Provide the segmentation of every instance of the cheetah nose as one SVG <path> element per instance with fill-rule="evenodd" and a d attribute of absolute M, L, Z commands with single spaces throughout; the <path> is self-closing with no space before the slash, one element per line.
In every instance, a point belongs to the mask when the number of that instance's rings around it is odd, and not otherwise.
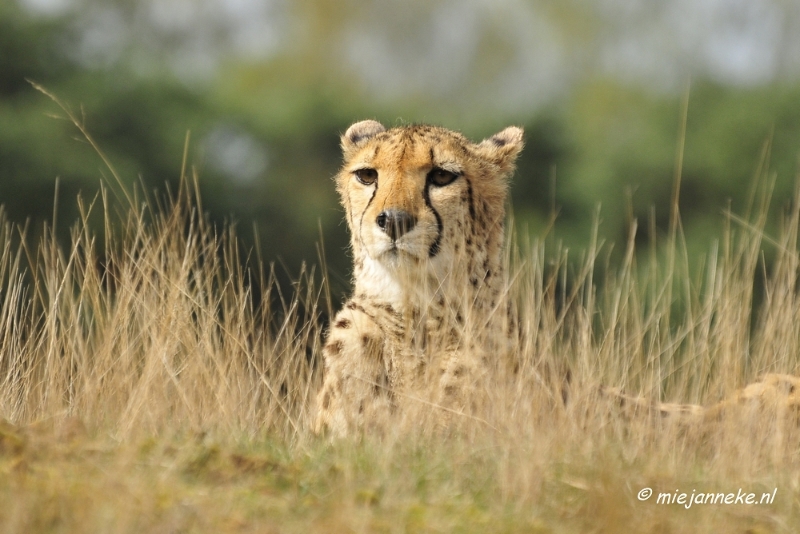
<path fill-rule="evenodd" d="M 379 227 L 394 241 L 398 239 L 403 235 L 413 229 L 416 222 L 415 218 L 407 212 L 400 210 L 390 209 L 381 212 L 377 217 L 376 222 Z"/>

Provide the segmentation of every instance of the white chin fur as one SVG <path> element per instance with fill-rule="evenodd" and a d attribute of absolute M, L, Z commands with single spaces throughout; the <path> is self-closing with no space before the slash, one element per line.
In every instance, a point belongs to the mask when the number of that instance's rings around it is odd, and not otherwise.
<path fill-rule="evenodd" d="M 406 265 L 410 266 L 417 265 L 419 261 L 427 257 L 427 248 L 417 243 L 411 242 L 402 238 L 393 244 L 387 237 L 370 247 L 370 256 L 374 259 L 384 263 L 388 266 L 395 268 Z"/>
<path fill-rule="evenodd" d="M 372 295 L 379 295 L 386 300 L 394 304 L 398 304 L 404 302 L 404 294 L 403 285 L 396 272 L 396 268 L 392 268 L 384 262 L 373 257 L 367 257 L 364 262 L 360 274 L 357 278 L 356 283 L 356 292 L 364 293 Z"/>
<path fill-rule="evenodd" d="M 453 264 L 443 260 L 442 254 L 433 259 L 429 258 L 425 248 L 422 257 L 405 252 L 400 246 L 392 253 L 390 245 L 380 247 L 380 253 L 374 250 L 366 257 L 356 278 L 356 293 L 379 296 L 381 300 L 389 302 L 400 311 L 410 302 L 428 301 L 433 293 L 441 289 L 441 284 L 451 281 Z"/>

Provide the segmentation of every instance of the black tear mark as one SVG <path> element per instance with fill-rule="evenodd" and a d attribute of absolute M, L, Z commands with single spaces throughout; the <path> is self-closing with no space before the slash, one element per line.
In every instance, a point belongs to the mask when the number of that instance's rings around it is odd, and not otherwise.
<path fill-rule="evenodd" d="M 361 234 L 363 226 L 363 219 L 371 204 L 376 195 L 378 188 L 378 183 L 377 180 L 374 184 L 375 186 L 371 196 L 361 215 L 358 230 L 359 238 L 362 244 L 364 244 L 363 238 Z"/>
<path fill-rule="evenodd" d="M 473 194 L 473 190 L 471 182 L 466 176 L 465 178 L 467 185 L 468 204 L 469 212 L 470 216 L 473 221 L 476 219 L 476 214 L 475 210 Z"/>
<path fill-rule="evenodd" d="M 436 238 L 429 248 L 429 257 L 432 258 L 436 256 L 440 251 L 440 245 L 443 229 L 443 223 L 440 215 L 432 205 L 430 200 L 429 191 L 431 185 L 430 182 L 426 182 L 423 193 L 425 205 L 432 211 L 436 219 L 437 225 L 437 234 Z"/>
<path fill-rule="evenodd" d="M 429 257 L 433 257 L 437 255 L 440 249 L 440 243 L 443 226 L 441 218 L 436 210 L 432 206 L 430 201 L 429 192 L 430 183 L 427 176 L 424 191 L 424 199 L 426 206 L 432 210 L 437 221 L 437 227 L 438 231 L 436 239 L 429 249 Z M 434 148 L 430 146 L 429 155 L 430 163 L 431 167 L 435 167 L 435 159 Z"/>

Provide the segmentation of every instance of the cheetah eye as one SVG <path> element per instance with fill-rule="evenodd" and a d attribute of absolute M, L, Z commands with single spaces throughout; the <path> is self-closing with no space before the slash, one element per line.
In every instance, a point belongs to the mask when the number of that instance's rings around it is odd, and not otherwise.
<path fill-rule="evenodd" d="M 362 184 L 367 186 L 372 185 L 376 182 L 378 177 L 378 173 L 375 169 L 369 168 L 363 168 L 357 170 L 353 173 L 358 181 Z"/>
<path fill-rule="evenodd" d="M 453 172 L 436 167 L 434 168 L 428 173 L 427 178 L 428 183 L 439 187 L 448 185 L 454 181 L 459 175 Z"/>

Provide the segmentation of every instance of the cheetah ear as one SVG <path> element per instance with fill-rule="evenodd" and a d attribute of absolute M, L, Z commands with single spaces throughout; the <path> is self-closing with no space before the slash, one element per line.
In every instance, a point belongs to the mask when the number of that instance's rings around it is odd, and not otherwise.
<path fill-rule="evenodd" d="M 377 121 L 371 120 L 365 120 L 352 124 L 341 138 L 341 144 L 345 159 L 347 159 L 353 155 L 357 149 L 361 147 L 367 141 L 376 135 L 385 131 L 385 127 Z"/>
<path fill-rule="evenodd" d="M 510 126 L 477 144 L 480 153 L 484 157 L 497 165 L 502 173 L 509 173 L 513 171 L 516 160 L 524 145 L 523 134 L 523 129 L 515 126 Z"/>

